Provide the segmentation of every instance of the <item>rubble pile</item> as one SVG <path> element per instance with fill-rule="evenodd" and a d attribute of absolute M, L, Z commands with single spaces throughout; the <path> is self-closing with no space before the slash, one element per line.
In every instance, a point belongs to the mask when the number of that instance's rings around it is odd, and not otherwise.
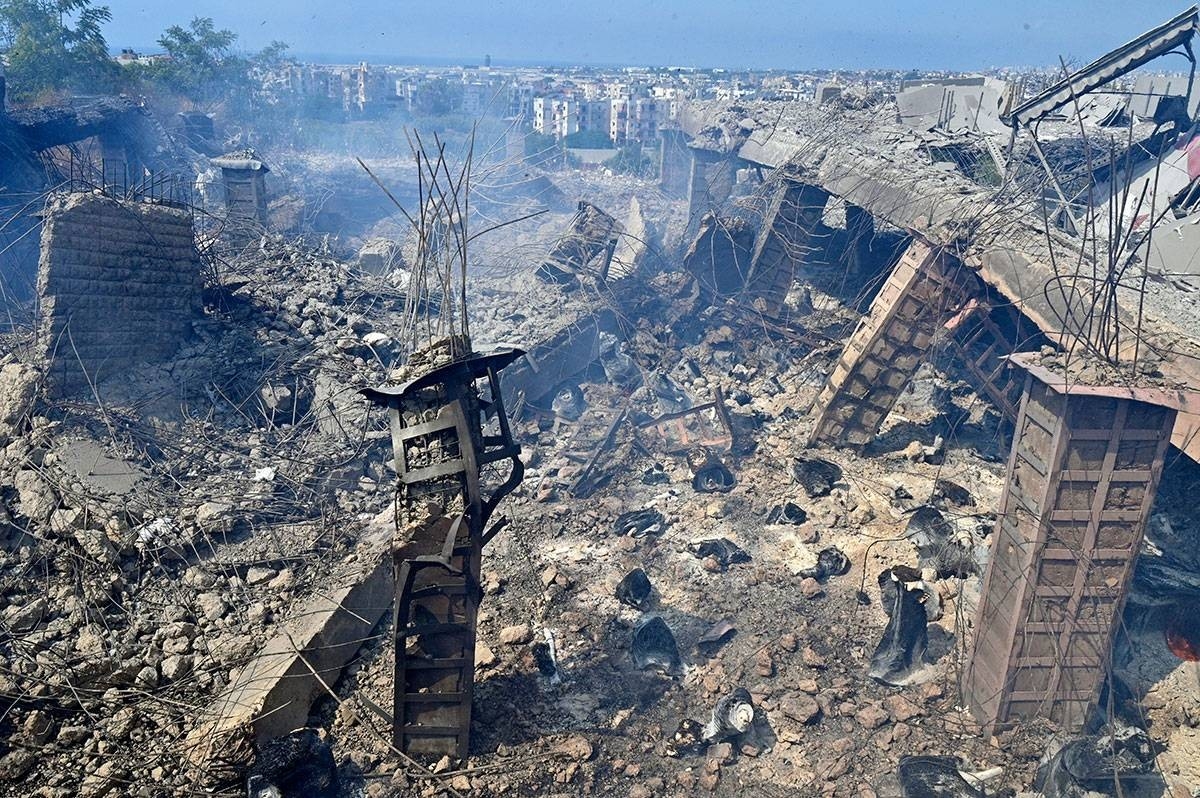
<path fill-rule="evenodd" d="M 4 544 L 0 551 L 5 642 L 0 669 L 4 695 L 13 698 L 5 722 L 11 732 L 0 763 L 6 785 L 35 779 L 43 795 L 159 794 L 183 790 L 205 778 L 187 770 L 180 742 L 197 715 L 298 602 L 325 583 L 339 559 L 350 554 L 366 517 L 387 504 L 385 448 L 354 388 L 386 374 L 396 355 L 389 320 L 404 297 L 338 261 L 276 238 L 266 238 L 222 268 L 205 290 L 206 314 L 192 322 L 193 334 L 173 360 L 132 373 L 120 384 L 96 386 L 101 403 L 74 398 L 49 399 L 36 363 L 13 351 L 0 369 L 0 430 Z"/>
<path fill-rule="evenodd" d="M 406 319 L 435 318 L 448 300 L 420 283 L 411 232 L 375 205 L 344 243 L 312 235 L 365 201 L 324 209 L 312 195 L 274 206 L 297 236 L 267 232 L 232 247 L 219 230 L 202 230 L 203 313 L 184 320 L 174 354 L 89 384 L 87 393 L 56 394 L 35 347 L 17 339 L 0 359 L 0 778 L 8 794 L 71 796 L 214 794 L 259 796 L 786 795 L 881 797 L 1014 795 L 1031 784 L 1065 797 L 1103 788 L 1106 768 L 1124 782 L 1152 776 L 1163 737 L 1175 751 L 1197 751 L 1194 691 L 1195 628 L 1186 603 L 1162 597 L 1190 577 L 1183 513 L 1156 515 L 1149 538 L 1166 546 L 1139 575 L 1132 616 L 1147 622 L 1120 638 L 1105 698 L 1128 716 L 1148 707 L 1146 729 L 1117 726 L 1046 745 L 1055 725 L 1042 720 L 986 729 L 964 704 L 963 685 L 991 554 L 1012 429 L 956 360 L 948 320 L 921 331 L 920 361 L 864 445 L 811 445 L 816 403 L 912 232 L 870 223 L 871 259 L 864 259 L 850 219 L 866 212 L 820 195 L 802 251 L 787 252 L 775 229 L 785 175 L 741 179 L 733 206 L 698 215 L 642 179 L 571 174 L 554 190 L 584 198 L 491 232 L 468 257 L 469 328 L 412 355 Z M 431 493 L 404 494 L 410 524 L 399 524 L 395 440 L 445 433 L 439 411 L 424 408 L 389 421 L 359 395 L 364 388 L 416 384 L 435 367 L 455 366 L 460 344 L 509 346 L 503 378 L 472 395 L 472 422 L 507 407 L 522 465 L 483 548 L 481 579 L 453 567 L 456 522 L 439 553 L 420 555 L 464 581 L 455 595 L 483 600 L 463 640 L 474 641 L 474 687 L 438 693 L 474 701 L 468 758 L 408 756 L 393 733 L 397 639 L 434 657 L 470 669 L 471 658 L 449 650 L 438 617 L 395 621 L 393 558 L 433 516 Z M 750 145 L 771 120 L 748 107 L 728 106 L 696 136 L 698 148 L 724 152 Z M 847 119 L 894 112 L 883 97 L 842 95 L 825 138 L 840 136 Z M 765 302 L 748 299 L 741 257 L 763 265 Z M 936 159 L 929 138 L 913 132 L 884 142 Z M 289 723 L 267 735 L 254 723 L 276 711 Z M 1064 358 L 1049 346 L 1032 355 L 1050 369 Z M 1145 642 L 1164 627 L 1169 660 Z M 429 701 L 435 689 L 399 690 L 405 700 Z M 463 489 L 451 468 L 429 479 Z M 1196 768 L 1177 754 L 1172 767 L 1189 779 Z M 1162 382 L 1147 358 L 1143 382 Z"/>

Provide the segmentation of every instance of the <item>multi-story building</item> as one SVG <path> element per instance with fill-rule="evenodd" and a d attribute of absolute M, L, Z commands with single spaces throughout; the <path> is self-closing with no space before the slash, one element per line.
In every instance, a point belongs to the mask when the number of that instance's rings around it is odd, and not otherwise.
<path fill-rule="evenodd" d="M 622 147 L 628 142 L 627 127 L 629 113 L 630 101 L 628 97 L 613 97 L 610 101 L 610 131 L 609 136 L 615 146 Z"/>
<path fill-rule="evenodd" d="M 579 130 L 584 131 L 593 131 L 600 132 L 606 136 L 610 136 L 610 125 L 611 103 L 608 99 L 594 99 L 579 103 Z"/>

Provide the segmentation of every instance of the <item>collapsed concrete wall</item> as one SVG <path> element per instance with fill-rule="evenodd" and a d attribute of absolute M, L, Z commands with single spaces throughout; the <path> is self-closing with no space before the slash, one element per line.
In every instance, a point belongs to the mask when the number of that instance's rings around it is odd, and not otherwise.
<path fill-rule="evenodd" d="M 41 317 L 38 343 L 45 355 L 51 392 L 60 396 L 87 392 L 91 386 L 122 374 L 139 365 L 164 359 L 175 353 L 180 341 L 189 335 L 191 320 L 201 312 L 201 263 L 194 239 L 192 216 L 184 210 L 158 204 L 120 201 L 98 194 L 71 194 L 47 209 L 41 242 L 38 283 Z"/>

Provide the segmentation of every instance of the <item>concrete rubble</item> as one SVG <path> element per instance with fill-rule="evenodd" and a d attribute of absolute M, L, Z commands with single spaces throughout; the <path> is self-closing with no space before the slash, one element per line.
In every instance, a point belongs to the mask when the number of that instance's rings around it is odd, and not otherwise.
<path fill-rule="evenodd" d="M 473 413 L 489 423 L 501 396 L 525 471 L 487 535 L 478 582 L 468 573 L 459 593 L 477 604 L 468 756 L 412 757 L 393 742 L 396 572 L 400 425 L 358 393 L 415 376 L 406 321 L 447 301 L 419 283 L 418 247 L 393 218 L 340 242 L 302 230 L 303 190 L 269 202 L 255 187 L 252 229 L 231 237 L 185 202 L 91 191 L 58 196 L 46 207 L 36 291 L 40 323 L 4 334 L 0 385 L 0 794 L 49 796 L 265 795 L 304 762 L 316 763 L 294 795 L 568 795 L 1073 796 L 1116 788 L 1134 795 L 1200 795 L 1200 703 L 1194 611 L 1200 601 L 1200 542 L 1196 520 L 1199 317 L 1156 280 L 1138 326 L 1150 354 L 1136 364 L 1080 352 L 1071 312 L 1043 289 L 1049 249 L 1084 246 L 1031 210 L 1031 197 L 989 182 L 993 137 L 1017 98 L 985 80 L 908 86 L 895 96 L 853 97 L 832 85 L 809 105 L 694 103 L 672 142 L 691 159 L 688 188 L 592 172 L 521 175 L 579 203 L 519 198 L 544 213 L 480 237 L 464 277 L 471 339 L 521 350 Z M 262 153 L 285 186 L 340 169 Z M 1115 109 L 1089 105 L 1082 124 L 1113 124 Z M 994 705 L 978 694 L 1002 676 Z M 1130 311 L 1127 282 L 1113 302 Z"/>

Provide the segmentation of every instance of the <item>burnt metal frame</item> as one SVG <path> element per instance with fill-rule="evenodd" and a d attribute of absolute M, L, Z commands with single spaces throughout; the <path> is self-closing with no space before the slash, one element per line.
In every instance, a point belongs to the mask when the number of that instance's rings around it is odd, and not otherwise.
<path fill-rule="evenodd" d="M 503 519 L 485 529 L 496 506 L 522 481 L 524 470 L 503 404 L 498 372 L 522 355 L 522 350 L 508 348 L 475 354 L 432 370 L 396 388 L 367 389 L 361 392 L 372 402 L 389 407 L 396 470 L 399 478 L 397 498 L 397 526 L 403 512 L 416 510 L 422 496 L 457 491 L 464 509 L 456 515 L 428 518 L 412 539 L 395 546 L 396 596 L 394 623 L 395 660 L 393 745 L 407 754 L 450 754 L 464 759 L 468 754 L 474 677 L 474 656 L 477 608 L 482 598 L 480 567 L 482 547 L 506 524 Z M 410 447 L 440 433 L 455 443 L 453 449 L 443 448 L 444 461 L 412 468 L 409 462 Z M 481 467 L 506 459 L 510 461 L 509 476 L 485 498 L 480 478 Z M 481 418 L 495 413 L 499 435 L 483 435 Z M 436 411 L 433 419 L 405 425 L 404 411 L 415 411 L 423 418 Z M 484 401 L 476 391 L 476 381 L 487 378 L 489 401 Z M 438 644 L 454 649 L 448 655 L 437 650 Z M 423 395 L 428 388 L 438 388 L 436 397 Z M 432 638 L 434 651 L 421 650 Z M 424 620 L 417 617 L 418 608 L 427 612 Z M 417 650 L 408 652 L 410 640 Z M 421 493 L 422 485 L 433 492 Z M 440 722 L 421 722 L 432 717 Z"/>

